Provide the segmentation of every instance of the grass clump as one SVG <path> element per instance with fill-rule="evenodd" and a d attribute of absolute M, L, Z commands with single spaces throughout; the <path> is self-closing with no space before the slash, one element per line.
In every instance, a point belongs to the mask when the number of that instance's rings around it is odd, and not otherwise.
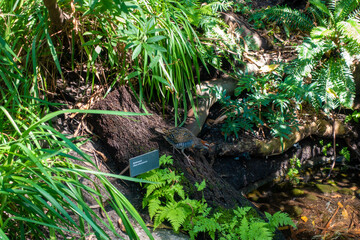
<path fill-rule="evenodd" d="M 130 203 L 110 182 L 105 176 L 124 178 L 120 176 L 101 173 L 88 155 L 84 154 L 78 147 L 82 144 L 76 139 L 67 137 L 57 131 L 48 123 L 50 119 L 66 112 L 81 112 L 81 110 L 67 110 L 49 113 L 49 104 L 40 93 L 36 79 L 29 77 L 27 70 L 13 51 L 14 46 L 9 45 L 5 39 L 0 36 L 0 74 L 2 78 L 0 92 L 0 227 L 0 239 L 50 239 L 65 238 L 69 236 L 79 239 L 93 234 L 99 239 L 110 239 L 114 237 L 121 237 L 106 211 L 103 203 L 106 199 L 124 224 L 128 235 L 133 239 L 138 239 L 137 235 L 132 226 L 128 215 L 130 215 L 138 222 L 148 235 L 152 238 L 140 216 Z M 84 196 L 85 191 L 97 203 L 107 216 L 105 221 L 89 206 Z M 91 165 L 91 168 L 76 164 L 72 160 L 81 161 Z M 93 186 L 85 185 L 81 179 L 89 181 Z M 130 114 L 117 112 L 111 114 L 124 115 Z M 91 113 L 106 113 L 98 111 L 87 111 Z M 74 157 L 70 152 L 76 153 L 78 157 Z"/>

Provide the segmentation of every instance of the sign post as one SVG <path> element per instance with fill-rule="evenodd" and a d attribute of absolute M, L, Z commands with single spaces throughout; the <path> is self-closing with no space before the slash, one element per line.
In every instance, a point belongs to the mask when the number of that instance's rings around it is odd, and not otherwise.
<path fill-rule="evenodd" d="M 153 150 L 155 151 L 149 152 L 144 154 L 130 159 L 130 176 L 133 177 L 151 170 L 159 167 L 159 151 L 157 150 Z"/>

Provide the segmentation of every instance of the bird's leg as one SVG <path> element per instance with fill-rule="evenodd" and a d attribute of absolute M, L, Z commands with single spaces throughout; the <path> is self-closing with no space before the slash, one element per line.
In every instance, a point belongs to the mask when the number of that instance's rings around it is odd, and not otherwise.
<path fill-rule="evenodd" d="M 193 165 L 190 163 L 194 161 L 191 161 L 189 157 L 184 153 L 184 149 L 181 149 L 182 154 L 185 156 L 190 166 Z"/>

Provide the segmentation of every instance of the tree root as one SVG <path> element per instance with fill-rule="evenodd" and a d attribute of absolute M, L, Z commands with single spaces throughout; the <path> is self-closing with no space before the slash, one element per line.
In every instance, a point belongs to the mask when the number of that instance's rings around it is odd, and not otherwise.
<path fill-rule="evenodd" d="M 296 143 L 300 141 L 309 136 L 313 135 L 325 138 L 329 138 L 333 136 L 333 131 L 335 132 L 336 136 L 345 138 L 353 134 L 350 130 L 344 123 L 339 120 L 335 120 L 335 124 L 324 119 L 320 119 L 310 122 L 306 123 L 303 125 L 293 129 L 293 131 L 289 138 L 283 138 L 283 142 L 278 138 L 274 138 L 268 141 L 266 141 L 255 139 L 246 139 L 234 144 L 232 143 L 224 143 L 219 146 L 217 150 L 218 154 L 222 156 L 226 156 L 235 155 L 245 152 L 249 152 L 251 154 L 261 156 L 270 156 L 277 155 L 281 154 L 290 148 Z"/>
<path fill-rule="evenodd" d="M 197 86 L 198 106 L 195 111 L 193 109 L 189 110 L 187 117 L 187 123 L 186 128 L 188 128 L 195 136 L 199 134 L 203 125 L 205 121 L 208 116 L 210 108 L 217 100 L 215 94 L 210 92 L 210 88 L 217 86 L 223 90 L 225 90 L 228 95 L 233 95 L 235 89 L 237 85 L 237 81 L 229 77 L 224 78 L 208 81 L 203 82 Z"/>

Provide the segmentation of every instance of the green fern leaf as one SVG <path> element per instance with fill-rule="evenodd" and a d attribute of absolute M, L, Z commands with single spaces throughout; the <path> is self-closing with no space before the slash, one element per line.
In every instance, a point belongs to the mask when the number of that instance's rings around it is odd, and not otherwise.
<path fill-rule="evenodd" d="M 350 19 L 346 21 L 339 22 L 337 27 L 341 32 L 344 37 L 345 35 L 345 42 L 355 42 L 358 46 L 359 48 L 360 44 L 360 21 L 356 19 Z"/>
<path fill-rule="evenodd" d="M 215 231 L 220 228 L 217 222 L 214 218 L 201 218 L 201 219 L 197 221 L 193 228 L 194 231 L 197 232 L 202 232 Z"/>
<path fill-rule="evenodd" d="M 172 186 L 172 190 L 178 194 L 181 198 L 181 199 L 185 199 L 185 192 L 182 185 L 178 184 L 176 184 Z"/>
<path fill-rule="evenodd" d="M 325 27 L 320 26 L 312 29 L 310 34 L 313 39 L 321 39 L 330 38 L 334 37 L 336 33 L 335 30 L 336 29 L 328 29 Z"/>
<path fill-rule="evenodd" d="M 257 239 L 266 240 L 272 240 L 273 235 L 272 231 L 270 231 L 268 227 L 268 223 L 259 221 L 257 222 L 251 222 L 251 224 L 249 226 L 248 233 L 247 231 L 248 240 L 259 240 Z"/>
<path fill-rule="evenodd" d="M 337 23 L 338 22 L 342 21 L 348 18 L 351 12 L 352 12 L 359 7 L 359 1 L 357 0 L 346 0 L 334 1 L 334 0 L 330 2 L 334 2 L 336 5 L 335 9 L 334 10 L 334 15 Z"/>
<path fill-rule="evenodd" d="M 168 165 L 172 165 L 173 164 L 173 160 L 171 156 L 163 155 L 162 155 L 159 160 L 160 164 L 160 166 Z"/>
<path fill-rule="evenodd" d="M 149 201 L 148 208 L 150 218 L 153 219 L 153 218 L 160 208 L 161 204 L 161 201 L 158 199 L 151 199 L 153 200 Z"/>
<path fill-rule="evenodd" d="M 332 19 L 333 19 L 333 15 L 329 10 L 325 4 L 320 0 L 310 0 L 309 2 L 314 6 L 316 7 L 322 12 Z"/>
<path fill-rule="evenodd" d="M 166 183 L 162 182 L 164 183 L 155 184 L 151 184 L 147 186 L 147 189 L 145 197 L 149 197 L 155 190 L 160 188 L 164 186 L 165 186 Z"/>
<path fill-rule="evenodd" d="M 270 22 L 275 22 L 279 24 L 280 23 L 284 25 L 289 27 L 290 29 L 294 29 L 298 28 L 303 30 L 308 31 L 314 26 L 313 22 L 310 18 L 310 17 L 303 13 L 297 10 L 295 10 L 285 6 L 274 6 L 276 7 L 269 8 L 262 10 L 254 15 L 252 18 L 258 20 L 263 19 L 266 15 L 266 20 Z"/>
<path fill-rule="evenodd" d="M 170 222 L 176 233 L 178 231 L 181 226 L 185 221 L 188 215 L 186 210 L 187 209 L 182 206 L 177 206 L 179 207 L 173 207 L 169 208 L 169 210 L 167 216 L 168 221 Z"/>
<path fill-rule="evenodd" d="M 239 227 L 239 230 L 240 238 L 244 240 L 249 239 L 249 223 L 248 219 L 244 216 L 241 221 L 241 223 Z"/>
<path fill-rule="evenodd" d="M 248 214 L 248 212 L 253 208 L 249 207 L 236 207 L 238 208 L 234 210 L 235 215 L 239 218 L 242 218 Z"/>
<path fill-rule="evenodd" d="M 269 222 L 270 230 L 272 231 L 281 226 L 284 226 L 289 225 L 295 228 L 296 228 L 296 226 L 287 213 L 284 213 L 279 211 L 272 215 L 266 212 L 265 213 L 266 218 L 270 221 Z"/>

